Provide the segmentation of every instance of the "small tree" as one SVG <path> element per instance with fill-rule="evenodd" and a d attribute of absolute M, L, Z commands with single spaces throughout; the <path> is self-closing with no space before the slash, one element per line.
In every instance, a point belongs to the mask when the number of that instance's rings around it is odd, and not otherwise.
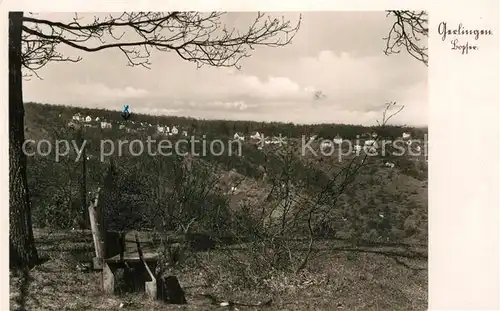
<path fill-rule="evenodd" d="M 315 163 L 303 158 L 298 153 L 299 147 L 290 142 L 286 145 L 264 151 L 266 160 L 263 166 L 271 186 L 267 205 L 262 207 L 259 220 L 265 233 L 259 242 L 264 243 L 266 249 L 271 255 L 271 261 L 276 267 L 285 268 L 293 268 L 297 273 L 305 267 L 311 255 L 318 235 L 331 222 L 330 215 L 338 210 L 340 198 L 355 184 L 360 173 L 371 163 L 369 153 L 362 155 L 352 155 L 350 160 L 342 166 L 331 165 L 327 170 L 318 172 Z M 383 113 L 382 121 L 378 123 L 379 128 L 383 128 L 390 119 L 401 111 L 403 107 L 391 112 L 396 103 L 388 103 Z M 301 257 L 292 250 L 302 242 L 301 237 L 305 234 L 308 238 L 308 245 L 305 253 Z M 379 136 L 375 140 L 379 140 L 383 137 Z"/>

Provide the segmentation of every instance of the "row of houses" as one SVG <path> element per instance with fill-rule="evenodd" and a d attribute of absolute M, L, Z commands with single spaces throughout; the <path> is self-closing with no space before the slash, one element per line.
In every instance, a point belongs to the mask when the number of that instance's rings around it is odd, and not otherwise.
<path fill-rule="evenodd" d="M 287 138 L 283 136 L 279 135 L 280 136 L 274 136 L 271 138 L 265 137 L 265 135 L 258 132 L 253 132 L 249 137 L 250 140 L 253 141 L 252 140 L 256 142 L 264 142 L 264 144 L 277 144 L 286 143 Z M 243 141 L 245 141 L 246 137 L 242 134 L 240 133 L 236 133 L 233 135 L 233 139 Z"/>
<path fill-rule="evenodd" d="M 84 118 L 81 114 L 77 113 L 78 114 L 73 115 L 72 119 L 73 121 L 82 122 L 93 122 L 91 121 L 99 122 L 100 120 L 99 116 L 94 119 L 90 116 L 88 115 L 85 117 Z"/>
<path fill-rule="evenodd" d="M 75 122 L 75 119 L 74 118 L 72 122 L 71 120 L 67 125 L 68 127 L 73 128 L 79 128 L 81 125 L 80 123 Z M 104 129 L 108 128 L 112 128 L 112 124 L 110 122 L 102 121 L 100 123 L 100 128 Z M 86 123 L 84 124 L 83 125 L 85 127 L 92 128 L 96 128 L 99 126 L 96 124 Z"/>
<path fill-rule="evenodd" d="M 169 126 L 159 125 L 157 127 L 157 132 L 169 135 L 176 135 L 180 134 L 183 136 L 188 136 L 188 132 L 186 130 L 182 130 L 182 132 L 175 126 L 174 125 L 171 129 Z"/>
<path fill-rule="evenodd" d="M 371 152 L 377 151 L 375 150 L 379 147 L 377 141 L 373 140 L 368 140 L 364 142 L 364 146 L 357 144 L 354 146 L 354 150 L 353 153 L 355 153 L 359 152 L 364 148 L 369 148 L 367 149 Z M 414 147 L 414 151 L 419 152 L 421 152 L 421 146 L 417 145 L 415 146 Z M 412 141 L 410 140 L 409 139 L 406 143 L 406 145 L 410 146 L 412 145 Z"/>
<path fill-rule="evenodd" d="M 72 127 L 74 128 L 79 127 L 81 122 L 84 122 L 83 126 L 97 128 L 99 124 L 101 129 L 105 129 L 112 128 L 112 123 L 102 120 L 98 117 L 94 118 L 88 114 L 85 118 L 79 113 L 72 116 L 72 121 L 68 123 L 68 127 Z M 175 126 L 170 127 L 163 125 L 157 125 L 156 130 L 158 133 L 165 134 L 170 136 L 174 135 L 178 135 L 180 133 L 184 136 L 188 136 L 188 132 L 184 130 L 182 132 Z M 124 124 L 120 124 L 119 127 L 120 130 L 125 130 L 128 132 L 134 132 L 138 130 L 128 128 Z M 153 127 L 153 125 L 149 123 L 145 122 L 137 122 L 138 125 L 143 129 L 147 127 Z M 136 122 L 135 121 L 128 121 L 135 126 Z"/>
<path fill-rule="evenodd" d="M 257 131 L 252 133 L 249 137 L 250 140 L 259 140 L 266 139 L 265 135 L 262 132 L 262 134 Z M 240 133 L 235 133 L 232 137 L 236 140 L 240 140 L 244 141 L 246 136 Z M 282 137 L 280 133 L 279 136 L 282 139 L 286 139 L 286 137 Z M 273 139 L 279 139 L 278 136 L 274 136 Z"/>
<path fill-rule="evenodd" d="M 282 137 L 281 135 L 278 137 L 274 136 L 272 139 L 267 138 L 262 134 L 258 132 L 255 132 L 249 136 L 250 140 L 255 140 L 260 142 L 264 139 L 264 144 L 277 144 L 282 143 L 286 141 L 286 137 Z M 323 147 L 333 147 L 333 145 L 341 145 L 344 140 L 340 135 L 336 135 L 332 140 L 324 140 L 320 142 Z M 370 146 L 368 147 L 378 148 L 378 144 L 376 139 L 379 135 L 375 132 L 370 135 L 370 139 L 364 140 L 364 146 Z M 406 142 L 407 145 L 411 145 L 411 135 L 407 133 L 403 133 L 402 137 Z M 246 137 L 240 133 L 235 133 L 233 137 L 235 140 L 239 140 L 244 141 Z M 313 141 L 317 139 L 317 135 L 314 135 L 308 138 Z M 358 140 L 361 135 L 357 135 Z M 362 146 L 357 146 L 360 148 Z"/>
<path fill-rule="evenodd" d="M 97 127 L 97 125 L 92 124 L 93 121 L 100 122 L 100 127 L 104 129 L 108 128 L 112 128 L 112 124 L 104 120 L 101 121 L 99 117 L 94 118 L 88 114 L 85 118 L 79 112 L 72 117 L 72 122 L 68 123 L 68 126 L 72 127 L 76 126 L 75 122 L 85 122 L 84 127 Z M 157 125 L 156 130 L 159 133 L 169 135 L 178 135 L 180 131 L 176 126 L 171 127 L 163 125 Z M 257 140 L 261 141 L 266 136 L 256 131 L 248 137 L 252 140 Z M 283 138 L 274 137 L 270 140 L 266 139 L 266 143 L 269 144 L 278 143 L 283 142 Z M 240 133 L 235 133 L 233 136 L 234 139 L 244 141 L 246 136 Z M 333 140 L 333 144 L 341 144 L 343 140 L 338 134 Z M 408 140 L 411 138 L 411 134 L 405 132 L 401 134 L 404 140 Z M 375 131 L 373 133 L 364 135 L 362 136 L 375 138 L 379 136 Z M 151 123 L 140 122 L 140 127 L 152 127 Z M 374 140 L 365 140 L 365 145 L 373 144 Z M 184 136 L 188 136 L 187 131 L 183 130 L 181 134 Z M 314 135 L 309 138 L 314 141 L 318 135 Z M 120 129 L 126 129 L 125 125 L 120 125 Z M 324 143 L 328 145 L 332 145 L 329 141 Z M 135 121 L 130 121 L 131 124 L 135 124 Z M 360 138 L 360 134 L 355 137 Z"/>

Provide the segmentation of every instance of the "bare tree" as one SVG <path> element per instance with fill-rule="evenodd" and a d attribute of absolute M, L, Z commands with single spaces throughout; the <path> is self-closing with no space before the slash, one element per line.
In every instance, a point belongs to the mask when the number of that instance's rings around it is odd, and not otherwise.
<path fill-rule="evenodd" d="M 149 68 L 152 49 L 162 52 L 175 52 L 180 58 L 194 63 L 198 66 L 231 67 L 239 68 L 239 62 L 242 58 L 251 56 L 250 52 L 257 46 L 280 47 L 289 44 L 299 28 L 300 20 L 295 24 L 283 19 L 272 18 L 258 12 L 253 23 L 244 32 L 226 28 L 221 19 L 224 13 L 218 12 L 205 13 L 193 12 L 152 12 L 124 13 L 118 16 L 110 15 L 103 19 L 95 18 L 91 23 L 84 23 L 77 15 L 68 23 L 25 16 L 23 12 L 9 12 L 9 106 L 10 136 L 9 148 L 10 154 L 10 237 L 11 265 L 19 267 L 34 266 L 38 260 L 32 230 L 30 200 L 26 176 L 26 156 L 21 149 L 24 142 L 24 114 L 22 90 L 22 68 L 28 69 L 28 73 L 37 75 L 36 71 L 50 62 L 57 61 L 78 62 L 81 58 L 70 58 L 57 51 L 58 45 L 63 45 L 87 52 L 95 52 L 108 49 L 119 49 L 124 55 L 130 66 L 141 66 Z"/>
<path fill-rule="evenodd" d="M 295 164 L 303 162 L 305 171 L 313 171 L 314 165 L 302 160 L 298 162 L 297 147 L 292 144 L 288 144 L 265 152 L 266 162 L 263 167 L 269 177 L 268 181 L 271 185 L 268 206 L 262 207 L 262 218 L 273 219 L 272 214 L 278 214 L 275 223 L 262 224 L 269 238 L 259 241 L 265 243 L 267 248 L 271 251 L 273 264 L 292 266 L 297 273 L 305 268 L 313 251 L 313 247 L 316 241 L 318 230 L 322 231 L 331 221 L 330 215 L 338 209 L 340 199 L 356 181 L 362 170 L 371 164 L 369 151 L 362 155 L 353 155 L 344 166 L 330 165 L 324 172 L 328 179 L 320 185 L 311 185 L 309 180 L 304 180 L 297 175 Z M 382 129 L 390 119 L 402 111 L 404 107 L 397 107 L 395 102 L 387 103 L 382 115 L 382 120 L 377 120 L 378 128 Z M 301 238 L 305 233 L 308 237 L 308 245 L 305 252 L 301 257 L 292 250 L 303 242 Z M 381 140 L 382 136 L 377 136 L 374 141 Z M 273 164 L 272 158 L 280 160 Z M 267 208 L 267 212 L 263 211 Z"/>
<path fill-rule="evenodd" d="M 363 156 L 355 156 L 340 170 L 316 193 L 313 196 L 315 200 L 302 201 L 308 203 L 308 207 L 307 223 L 309 234 L 309 244 L 305 255 L 296 270 L 297 272 L 303 269 L 306 265 L 309 259 L 313 249 L 313 245 L 315 241 L 314 227 L 315 227 L 314 221 L 316 220 L 316 225 L 322 225 L 322 222 L 326 220 L 329 214 L 336 207 L 340 198 L 346 191 L 348 187 L 354 183 L 361 169 L 367 166 L 370 153 L 366 152 Z M 391 102 L 386 104 L 381 121 L 377 120 L 378 127 L 383 128 L 392 117 L 400 113 L 405 107 L 401 106 L 395 111 L 390 110 L 396 106 L 396 102 Z M 381 136 L 377 136 L 374 140 L 375 142 L 381 140 Z M 321 208 L 326 205 L 330 205 L 326 210 Z"/>

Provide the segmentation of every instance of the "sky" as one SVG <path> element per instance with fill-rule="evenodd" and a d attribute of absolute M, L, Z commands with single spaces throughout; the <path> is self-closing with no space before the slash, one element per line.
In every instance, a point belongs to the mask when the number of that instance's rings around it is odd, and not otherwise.
<path fill-rule="evenodd" d="M 36 72 L 43 80 L 33 77 L 24 83 L 24 100 L 60 105 L 110 109 L 120 111 L 124 105 L 130 105 L 130 112 L 158 115 L 171 115 L 210 119 L 273 121 L 301 123 L 338 123 L 372 125 L 381 120 L 385 104 L 394 101 L 405 108 L 390 122 L 412 126 L 426 126 L 428 121 L 428 90 L 427 67 L 403 51 L 387 57 L 383 52 L 386 37 L 392 22 L 384 12 L 302 12 L 301 26 L 291 44 L 277 48 L 261 46 L 252 51 L 252 56 L 241 60 L 241 69 L 205 67 L 197 69 L 196 65 L 180 58 L 176 53 L 154 51 L 150 59 L 151 69 L 127 66 L 127 58 L 118 50 L 105 50 L 93 53 L 88 53 L 60 45 L 57 50 L 68 56 L 82 56 L 79 63 L 53 62 Z M 227 27 L 241 29 L 248 26 L 255 17 L 255 12 L 231 12 L 222 19 Z M 56 21 L 67 21 L 73 13 L 44 13 L 36 16 Z M 267 13 L 277 17 L 283 16 L 293 23 L 298 21 L 299 13 L 292 12 L 280 13 Z M 314 97 L 316 90 L 325 95 L 320 99 Z"/>

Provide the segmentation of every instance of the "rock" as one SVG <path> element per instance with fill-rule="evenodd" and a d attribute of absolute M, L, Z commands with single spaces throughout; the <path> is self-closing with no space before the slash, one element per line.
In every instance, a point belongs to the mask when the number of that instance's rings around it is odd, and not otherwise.
<path fill-rule="evenodd" d="M 184 291 L 181 286 L 176 276 L 165 276 L 165 275 L 158 278 L 157 282 L 158 286 L 158 298 L 168 303 L 175 304 L 187 304 Z"/>

